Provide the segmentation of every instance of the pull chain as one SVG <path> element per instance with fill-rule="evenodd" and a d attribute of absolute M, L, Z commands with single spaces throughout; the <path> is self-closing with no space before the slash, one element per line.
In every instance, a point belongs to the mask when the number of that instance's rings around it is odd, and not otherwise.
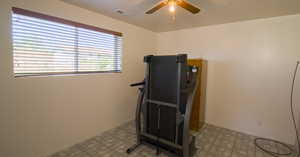
<path fill-rule="evenodd" d="M 175 17 L 175 12 L 172 13 L 172 18 L 173 22 L 175 22 L 176 16 Z"/>

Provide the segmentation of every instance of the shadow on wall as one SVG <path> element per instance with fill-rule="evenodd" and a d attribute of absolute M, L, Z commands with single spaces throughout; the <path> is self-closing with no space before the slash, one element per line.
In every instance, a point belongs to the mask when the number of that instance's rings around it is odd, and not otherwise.
<path fill-rule="evenodd" d="M 300 70 L 299 70 L 300 68 L 298 67 L 295 80 L 294 92 L 293 96 L 295 100 L 294 100 L 293 104 L 296 112 L 295 113 L 297 122 L 296 120 L 296 122 L 298 134 L 300 133 L 300 97 L 298 96 L 300 93 Z M 295 145 L 297 153 L 300 153 L 299 147 L 297 139 L 295 141 Z"/>
<path fill-rule="evenodd" d="M 205 123 L 206 103 L 207 105 L 207 77 L 208 61 L 206 60 L 202 60 L 202 64 L 201 77 L 201 86 L 200 93 L 201 91 L 200 102 L 200 123 Z"/>

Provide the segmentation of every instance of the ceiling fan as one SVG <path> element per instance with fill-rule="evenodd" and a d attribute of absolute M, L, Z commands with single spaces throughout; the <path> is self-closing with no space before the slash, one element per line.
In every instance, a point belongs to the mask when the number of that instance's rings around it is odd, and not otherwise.
<path fill-rule="evenodd" d="M 168 5 L 169 7 L 169 11 L 172 13 L 176 12 L 175 11 L 175 7 L 178 6 L 179 6 L 194 14 L 196 14 L 201 11 L 200 10 L 199 8 L 191 4 L 184 0 L 163 0 L 151 9 L 146 12 L 146 14 L 151 14 L 155 12 L 163 7 Z"/>

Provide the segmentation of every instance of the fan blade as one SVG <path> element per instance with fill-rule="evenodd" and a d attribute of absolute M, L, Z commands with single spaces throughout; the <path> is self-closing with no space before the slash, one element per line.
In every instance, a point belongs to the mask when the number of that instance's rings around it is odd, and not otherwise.
<path fill-rule="evenodd" d="M 151 9 L 146 12 L 146 14 L 151 14 L 163 7 L 167 5 L 167 3 L 163 1 L 164 2 L 161 2 Z"/>
<path fill-rule="evenodd" d="M 181 0 L 177 2 L 177 6 L 178 5 L 194 14 L 195 14 L 201 11 L 200 10 L 200 9 L 196 7 L 191 4 L 190 4 L 185 1 Z"/>

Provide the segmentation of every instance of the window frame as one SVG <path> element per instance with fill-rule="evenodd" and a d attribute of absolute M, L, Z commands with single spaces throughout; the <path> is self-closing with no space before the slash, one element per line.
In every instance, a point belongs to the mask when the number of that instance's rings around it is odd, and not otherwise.
<path fill-rule="evenodd" d="M 77 22 L 61 18 L 48 15 L 28 10 L 15 7 L 12 7 L 12 13 L 14 14 L 18 14 L 30 17 L 37 18 L 44 20 L 72 26 L 98 32 L 112 35 L 123 38 L 123 33 L 101 28 L 95 26 L 84 24 Z M 19 77 L 36 76 L 46 76 L 65 75 L 69 75 L 88 74 L 107 73 L 121 73 L 122 71 L 122 51 L 121 49 L 120 60 L 121 68 L 120 70 L 100 71 L 83 71 L 81 72 L 77 71 L 71 72 L 50 72 L 30 73 L 17 73 L 13 72 L 15 77 Z M 12 36 L 13 38 L 13 33 Z M 13 40 L 12 43 L 13 45 Z"/>

